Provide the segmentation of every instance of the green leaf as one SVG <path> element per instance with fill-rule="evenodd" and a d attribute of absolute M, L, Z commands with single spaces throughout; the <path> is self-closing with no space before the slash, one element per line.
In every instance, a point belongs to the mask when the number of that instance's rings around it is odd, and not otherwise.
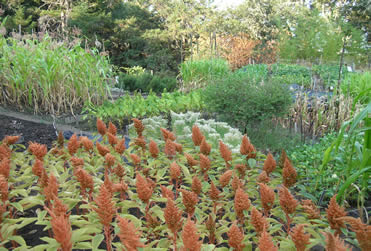
<path fill-rule="evenodd" d="M 104 238 L 104 235 L 102 234 L 97 234 L 92 240 L 92 247 L 93 251 L 98 249 L 99 245 L 100 245 Z"/>
<path fill-rule="evenodd" d="M 17 202 L 13 202 L 9 204 L 18 210 L 18 211 L 23 212 L 23 208 L 21 204 Z"/>
<path fill-rule="evenodd" d="M 25 248 L 26 246 L 27 248 L 27 245 L 24 239 L 22 238 L 24 237 L 22 237 L 18 235 L 19 236 L 12 236 L 8 237 L 8 239 L 16 242 Z"/>
<path fill-rule="evenodd" d="M 364 173 L 370 170 L 371 170 L 371 166 L 368 167 L 358 171 L 349 177 L 342 186 L 341 186 L 337 195 L 337 200 L 339 200 L 343 196 L 346 189 L 359 177 Z"/>

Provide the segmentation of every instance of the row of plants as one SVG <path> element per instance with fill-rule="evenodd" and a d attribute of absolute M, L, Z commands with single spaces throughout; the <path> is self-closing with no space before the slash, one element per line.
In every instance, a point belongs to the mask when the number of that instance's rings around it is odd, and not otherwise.
<path fill-rule="evenodd" d="M 5 137 L 0 146 L 0 172 L 2 221 L 1 228 L 1 250 L 22 250 L 32 248 L 18 232 L 28 225 L 35 230 L 31 238 L 42 241 L 32 250 L 63 250 L 68 251 L 73 249 L 110 250 L 114 248 L 130 250 L 228 250 L 232 248 L 237 251 L 258 249 L 262 250 L 306 250 L 318 245 L 325 246 L 327 250 L 345 250 L 349 248 L 349 243 L 364 250 L 370 250 L 370 227 L 359 219 L 348 217 L 344 208 L 332 197 L 324 213 L 311 201 L 294 192 L 301 180 L 285 152 L 276 161 L 271 154 L 265 155 L 257 151 L 246 135 L 241 138 L 240 151 L 234 154 L 221 140 L 217 146 L 210 146 L 197 126 L 192 126 L 192 136 L 186 141 L 179 141 L 173 133 L 163 128 L 161 138 L 153 139 L 142 136 L 145 129 L 141 121 L 133 119 L 137 134 L 129 148 L 125 149 L 125 139 L 118 136 L 116 127 L 110 123 L 108 128 L 101 120 L 97 120 L 97 128 L 104 141 L 94 143 L 87 138 L 74 135 L 66 142 L 60 134 L 54 148 L 47 152 L 46 146 L 32 142 L 26 152 L 15 151 L 20 145 L 15 145 L 19 136 Z M 28 210 L 36 208 L 36 214 L 30 214 Z"/>
<path fill-rule="evenodd" d="M 177 112 L 196 111 L 202 110 L 204 106 L 201 93 L 201 90 L 197 90 L 185 94 L 181 92 L 165 92 L 161 94 L 161 98 L 151 91 L 145 98 L 141 93 L 135 93 L 132 95 L 126 94 L 113 102 L 107 101 L 102 106 L 97 106 L 91 103 L 84 107 L 84 112 L 88 112 L 85 117 L 101 118 L 106 121 L 111 121 L 116 123 L 122 125 L 124 119 L 130 119 L 136 117 L 141 118 L 161 115 L 162 114 L 167 114 L 171 111 Z"/>
<path fill-rule="evenodd" d="M 12 38 L 13 37 L 6 38 L 0 34 L 0 81 L 2 84 L 2 90 L 0 93 L 0 104 L 12 105 L 22 109 L 28 108 L 32 108 L 34 113 L 43 112 L 55 114 L 72 113 L 81 110 L 82 106 L 88 102 L 101 105 L 108 95 L 107 80 L 111 74 L 111 66 L 108 61 L 107 57 L 101 56 L 97 50 L 85 50 L 78 44 L 69 45 L 63 42 L 53 41 L 47 34 L 41 38 L 24 37 Z"/>
<path fill-rule="evenodd" d="M 118 82 L 115 86 L 121 89 L 126 90 L 133 92 L 135 91 L 148 92 L 152 91 L 159 94 L 165 91 L 174 91 L 177 86 L 177 80 L 175 77 L 162 74 L 152 74 L 144 71 L 137 73 L 125 73 L 127 74 L 121 72 L 118 77 Z"/>

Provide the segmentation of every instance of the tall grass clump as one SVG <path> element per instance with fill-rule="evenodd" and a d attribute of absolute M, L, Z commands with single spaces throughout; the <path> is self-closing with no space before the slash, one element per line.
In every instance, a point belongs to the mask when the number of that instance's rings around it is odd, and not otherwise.
<path fill-rule="evenodd" d="M 183 80 L 183 89 L 189 89 L 201 87 L 205 85 L 210 81 L 224 76 L 230 73 L 231 71 L 227 61 L 222 59 L 204 59 L 200 60 L 192 60 L 184 62 L 180 66 L 180 73 Z"/>
<path fill-rule="evenodd" d="M 84 50 L 79 44 L 69 45 L 63 42 L 55 42 L 47 35 L 40 39 L 10 38 L 0 37 L 0 81 L 2 84 L 2 89 L 0 93 L 0 103 L 16 106 L 20 108 L 32 108 L 35 113 L 43 112 L 55 114 L 68 113 L 74 113 L 75 110 L 79 110 L 87 101 L 97 104 L 101 104 L 108 95 L 106 80 L 111 72 L 111 67 L 107 59 L 99 54 L 96 50 Z"/>
<path fill-rule="evenodd" d="M 253 79 L 256 82 L 260 82 L 268 79 L 268 66 L 265 64 L 250 64 L 246 66 L 245 66 L 237 71 L 239 73 L 247 75 L 249 79 Z"/>
<path fill-rule="evenodd" d="M 361 102 L 359 103 L 365 104 L 369 103 L 371 100 L 371 72 L 366 72 L 362 74 L 348 74 L 343 81 L 341 85 L 341 89 L 343 93 L 343 94 L 353 96 L 351 97 L 355 98 Z"/>

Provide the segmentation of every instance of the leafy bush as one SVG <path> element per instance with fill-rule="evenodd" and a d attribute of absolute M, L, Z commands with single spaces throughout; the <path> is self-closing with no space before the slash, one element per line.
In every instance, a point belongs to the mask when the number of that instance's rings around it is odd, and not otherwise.
<path fill-rule="evenodd" d="M 95 106 L 91 104 L 88 105 L 83 109 L 88 112 L 87 117 L 100 118 L 106 121 L 110 120 L 111 121 L 116 122 L 121 125 L 124 119 L 130 119 L 135 117 L 139 117 L 141 118 L 149 116 L 156 116 L 169 113 L 170 111 L 179 112 L 185 112 L 191 110 L 201 110 L 204 106 L 201 94 L 201 92 L 196 90 L 187 94 L 180 92 L 164 93 L 159 97 L 151 91 L 147 97 L 143 97 L 140 93 L 134 93 L 133 97 L 127 94 L 124 96 L 118 99 L 113 103 L 107 101 L 101 106 Z"/>
<path fill-rule="evenodd" d="M 1 34 L 0 39 L 0 80 L 3 89 L 0 93 L 0 103 L 32 108 L 35 113 L 40 112 L 45 112 L 58 114 L 68 112 L 79 109 L 88 102 L 96 104 L 100 104 L 107 98 L 107 88 L 106 81 L 111 73 L 111 66 L 106 58 L 99 55 L 95 49 L 86 51 L 77 44 L 69 48 L 66 44 L 51 40 L 47 35 L 42 41 L 26 39 L 19 40 L 11 38 L 4 38 Z"/>
<path fill-rule="evenodd" d="M 137 135 L 128 149 L 124 148 L 125 139 L 115 135 L 115 129 L 110 125 L 108 131 L 103 122 L 97 121 L 98 129 L 102 136 L 102 142 L 93 142 L 86 138 L 78 138 L 75 134 L 65 143 L 62 136 L 48 153 L 46 146 L 31 143 L 27 152 L 14 151 L 20 146 L 13 144 L 18 138 L 6 137 L 1 144 L 1 168 L 2 249 L 37 250 L 74 250 L 78 249 L 99 250 L 133 249 L 154 250 L 180 250 L 185 249 L 210 250 L 243 249 L 251 250 L 258 245 L 262 251 L 266 247 L 279 247 L 283 250 L 308 249 L 316 245 L 324 246 L 323 233 L 331 235 L 334 231 L 347 241 L 358 246 L 364 246 L 369 241 L 358 237 L 367 226 L 357 219 L 357 227 L 349 231 L 344 223 L 345 209 L 332 200 L 325 215 L 311 200 L 303 200 L 301 194 L 294 194 L 297 184 L 301 182 L 287 157 L 282 156 L 283 161 L 276 162 L 272 155 L 266 156 L 256 151 L 248 138 L 241 139 L 241 152 L 233 153 L 221 142 L 205 153 L 205 146 L 194 144 L 190 138 L 180 143 L 170 131 L 164 131 L 161 138 L 145 138 L 142 131 L 147 129 L 138 121 L 134 121 Z M 41 243 L 31 248 L 19 231 L 28 225 L 33 231 L 33 236 Z M 196 143 L 205 136 L 195 133 L 191 137 Z M 155 139 L 158 143 L 150 142 Z"/>
<path fill-rule="evenodd" d="M 364 72 L 366 73 L 358 74 L 348 74 L 342 82 L 341 85 L 341 91 L 342 91 L 344 95 L 350 94 L 353 98 L 355 98 L 360 95 L 359 100 L 362 104 L 366 104 L 370 102 L 371 100 L 371 72 Z"/>
<path fill-rule="evenodd" d="M 262 83 L 256 83 L 243 74 L 231 74 L 226 77 L 218 80 L 207 86 L 203 93 L 206 107 L 206 109 L 217 114 L 218 119 L 229 123 L 229 124 L 242 130 L 246 127 L 247 123 L 258 121 L 286 114 L 292 101 L 288 88 L 284 85 L 279 83 L 273 83 L 269 81 Z"/>
<path fill-rule="evenodd" d="M 177 82 L 175 77 L 155 75 L 149 73 L 131 74 L 126 74 L 120 73 L 119 78 L 119 82 L 117 85 L 119 88 L 133 92 L 133 91 L 137 91 L 148 92 L 151 90 L 156 93 L 162 93 L 165 89 L 168 91 L 172 91 L 176 88 Z"/>
<path fill-rule="evenodd" d="M 295 147 L 301 143 L 300 133 L 295 132 L 291 131 L 287 128 L 285 128 L 278 123 L 276 123 L 271 120 L 264 120 L 258 123 L 249 123 L 246 128 L 247 135 L 248 135 L 252 142 L 256 142 L 255 147 L 262 151 L 268 152 L 268 151 L 274 154 L 280 153 L 283 148 L 289 150 Z"/>
<path fill-rule="evenodd" d="M 310 70 L 303 66 L 297 65 L 275 64 L 271 65 L 272 80 L 284 83 L 285 84 L 297 84 L 302 85 L 306 87 L 310 87 L 311 81 L 311 74 Z"/>
<path fill-rule="evenodd" d="M 185 89 L 190 89 L 200 87 L 205 85 L 217 79 L 228 75 L 231 71 L 229 67 L 228 62 L 222 59 L 206 59 L 204 60 L 192 60 L 184 62 L 180 66 L 180 73 L 183 80 L 183 84 Z"/>
<path fill-rule="evenodd" d="M 320 65 L 313 65 L 312 69 L 313 73 L 319 75 L 322 80 L 325 84 L 325 86 L 329 86 L 334 84 L 337 80 L 338 82 L 339 70 L 339 65 L 330 65 L 322 64 Z M 344 78 L 344 76 L 347 76 L 348 71 L 346 67 L 342 67 L 342 73 L 341 77 Z"/>
<path fill-rule="evenodd" d="M 251 79 L 256 82 L 259 82 L 267 80 L 268 76 L 268 68 L 266 64 L 252 64 L 245 66 L 237 71 L 244 74 L 245 74 Z"/>

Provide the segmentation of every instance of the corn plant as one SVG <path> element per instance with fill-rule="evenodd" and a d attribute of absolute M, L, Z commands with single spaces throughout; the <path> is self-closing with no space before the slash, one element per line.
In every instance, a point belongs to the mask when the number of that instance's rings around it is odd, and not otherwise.
<path fill-rule="evenodd" d="M 14 105 L 20 108 L 32 108 L 35 113 L 43 112 L 55 114 L 68 113 L 74 113 L 75 110 L 80 110 L 85 103 L 90 102 L 100 105 L 107 96 L 108 91 L 106 81 L 111 71 L 111 68 L 106 58 L 99 55 L 98 51 L 93 49 L 86 51 L 77 44 L 71 47 L 61 42 L 54 41 L 46 35 L 41 41 L 34 39 L 18 38 L 20 39 L 0 37 L 0 51 L 1 55 L 0 62 L 0 80 L 2 84 L 2 90 L 0 93 L 0 103 L 10 105 Z"/>

